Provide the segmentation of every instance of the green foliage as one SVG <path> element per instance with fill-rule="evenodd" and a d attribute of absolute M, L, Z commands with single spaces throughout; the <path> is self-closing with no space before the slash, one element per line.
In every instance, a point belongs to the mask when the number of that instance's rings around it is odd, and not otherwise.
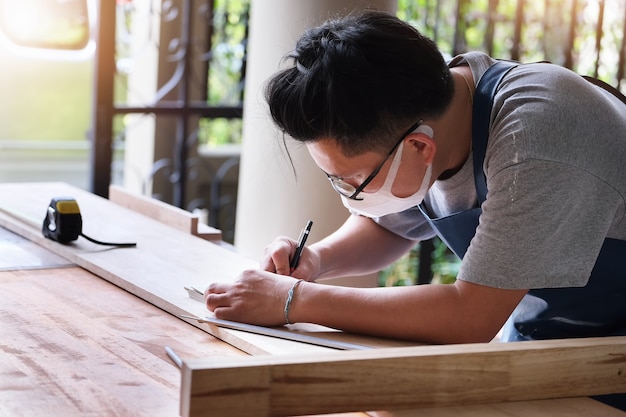
<path fill-rule="evenodd" d="M 459 271 L 461 263 L 460 259 L 450 251 L 444 243 L 438 239 L 434 239 L 435 249 L 432 254 L 433 262 L 432 268 L 433 274 L 433 283 L 449 284 L 454 282 Z"/>
<path fill-rule="evenodd" d="M 211 59 L 209 66 L 207 100 L 208 104 L 214 106 L 226 106 L 241 105 L 243 100 L 243 82 L 241 74 L 245 59 L 245 50 L 247 18 L 250 5 L 250 0 L 229 1 L 225 0 L 216 0 L 214 7 L 212 47 Z M 198 139 L 201 144 L 213 147 L 241 142 L 242 124 L 241 119 L 202 119 L 199 124 Z"/>
<path fill-rule="evenodd" d="M 218 118 L 214 119 L 204 118 L 199 121 L 198 132 L 199 142 L 210 147 L 216 147 L 222 145 L 237 143 L 241 142 L 242 119 L 230 119 Z"/>
<path fill-rule="evenodd" d="M 420 244 L 418 244 L 405 255 L 393 264 L 383 270 L 379 275 L 379 286 L 399 286 L 412 285 L 416 284 L 420 260 L 419 256 L 420 250 Z M 446 246 L 439 238 L 433 238 L 434 250 L 432 253 L 432 261 L 433 283 L 448 284 L 453 283 L 456 279 L 460 266 L 460 261 Z"/>
<path fill-rule="evenodd" d="M 420 244 L 418 244 L 405 255 L 397 261 L 380 272 L 378 277 L 379 285 L 388 287 L 393 286 L 399 286 L 414 285 L 417 281 L 417 275 L 419 268 L 419 250 Z"/>
<path fill-rule="evenodd" d="M 245 50 L 247 18 L 249 7 L 249 0 L 228 1 L 224 0 L 215 0 L 213 23 L 212 52 L 209 69 L 208 98 L 208 103 L 212 105 L 235 105 L 241 103 L 243 95 L 243 86 L 241 82 L 241 71 L 245 61 Z"/>

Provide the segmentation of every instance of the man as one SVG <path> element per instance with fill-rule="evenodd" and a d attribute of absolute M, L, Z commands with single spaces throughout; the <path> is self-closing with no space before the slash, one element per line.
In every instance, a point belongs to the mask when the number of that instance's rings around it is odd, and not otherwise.
<path fill-rule="evenodd" d="M 435 343 L 483 342 L 491 340 L 509 319 L 502 337 L 504 341 L 626 334 L 626 215 L 626 108 L 621 100 L 570 71 L 552 64 L 523 64 L 507 70 L 498 84 L 492 104 L 477 104 L 476 88 L 484 73 L 497 62 L 482 53 L 468 53 L 446 63 L 434 43 L 390 14 L 370 12 L 328 22 L 303 34 L 290 57 L 293 63 L 270 79 L 266 95 L 274 121 L 285 133 L 303 143 L 353 215 L 335 233 L 303 250 L 298 268 L 289 267 L 297 242 L 285 237 L 277 238 L 268 248 L 260 270 L 245 271 L 234 284 L 212 284 L 205 293 L 207 306 L 218 318 L 267 325 L 309 321 L 350 332 Z M 419 241 L 440 234 L 463 261 L 455 284 L 366 289 L 327 286 L 314 283 L 317 278 L 364 274 L 377 271 L 398 259 Z M 482 113 L 488 125 L 483 138 L 472 131 Z"/>

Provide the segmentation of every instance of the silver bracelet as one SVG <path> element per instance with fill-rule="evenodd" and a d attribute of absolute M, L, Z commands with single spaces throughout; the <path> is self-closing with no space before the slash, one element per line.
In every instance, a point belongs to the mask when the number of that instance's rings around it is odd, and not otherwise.
<path fill-rule="evenodd" d="M 289 291 L 287 297 L 285 304 L 284 311 L 286 324 L 292 324 L 289 320 L 289 312 L 290 306 L 294 296 L 294 293 L 297 287 L 302 281 L 300 278 L 299 280 L 295 282 Z"/>

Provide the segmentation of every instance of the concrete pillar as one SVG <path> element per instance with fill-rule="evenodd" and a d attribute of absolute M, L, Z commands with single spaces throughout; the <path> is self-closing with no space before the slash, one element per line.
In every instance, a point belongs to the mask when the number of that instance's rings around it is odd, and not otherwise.
<path fill-rule="evenodd" d="M 295 172 L 283 147 L 282 135 L 274 126 L 263 97 L 264 86 L 267 79 L 279 69 L 281 59 L 294 48 L 296 41 L 306 28 L 317 25 L 330 17 L 368 8 L 396 12 L 396 0 L 372 0 L 368 1 L 346 0 L 253 0 L 250 17 L 249 53 L 244 106 L 243 140 L 239 182 L 235 245 L 240 251 L 259 260 L 263 255 L 264 247 L 278 235 L 287 235 L 296 238 L 308 219 L 315 221 L 308 243 L 313 243 L 334 231 L 344 222 L 348 215 L 337 194 L 330 186 L 326 177 L 312 161 L 305 146 L 287 137 L 286 141 Z M 376 276 L 369 278 L 370 285 L 375 283 Z"/>

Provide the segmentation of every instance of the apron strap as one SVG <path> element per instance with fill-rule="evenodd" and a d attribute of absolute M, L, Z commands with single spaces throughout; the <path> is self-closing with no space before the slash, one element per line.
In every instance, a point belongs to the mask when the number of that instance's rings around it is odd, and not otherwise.
<path fill-rule="evenodd" d="M 603 81 L 593 77 L 589 76 L 581 76 L 589 82 L 607 91 L 616 97 L 626 105 L 626 96 L 614 87 L 607 83 Z"/>
<path fill-rule="evenodd" d="M 488 139 L 491 114 L 495 94 L 501 81 L 508 72 L 520 63 L 509 61 L 499 61 L 488 69 L 480 79 L 475 91 L 474 96 L 472 123 L 472 144 L 474 175 L 475 186 L 479 204 L 480 206 L 486 200 L 487 190 L 486 176 L 483 169 L 483 165 L 486 153 Z"/>

